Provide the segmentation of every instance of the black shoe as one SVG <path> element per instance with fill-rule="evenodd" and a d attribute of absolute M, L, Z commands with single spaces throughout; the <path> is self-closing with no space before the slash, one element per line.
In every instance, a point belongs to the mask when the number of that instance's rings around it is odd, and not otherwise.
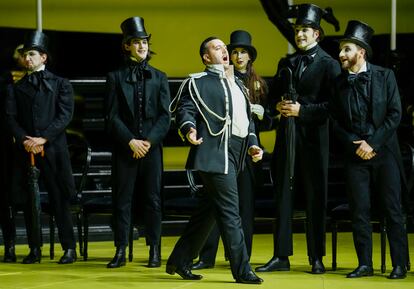
<path fill-rule="evenodd" d="M 4 257 L 3 262 L 8 263 L 15 263 L 16 261 L 15 246 L 13 245 L 9 245 L 11 246 L 5 246 L 4 253 Z"/>
<path fill-rule="evenodd" d="M 160 246 L 158 245 L 154 245 L 156 246 L 150 246 L 148 266 L 149 268 L 153 268 L 160 267 L 161 265 L 161 257 Z"/>
<path fill-rule="evenodd" d="M 290 269 L 290 263 L 288 257 L 273 257 L 271 260 L 264 265 L 256 268 L 255 269 L 256 272 L 262 272 L 281 271 L 289 271 Z"/>
<path fill-rule="evenodd" d="M 73 263 L 77 260 L 77 256 L 76 249 L 68 249 L 64 251 L 64 254 L 60 259 L 58 263 L 59 264 L 69 264 Z"/>
<path fill-rule="evenodd" d="M 118 268 L 126 265 L 126 249 L 124 248 L 117 248 L 115 255 L 111 261 L 107 264 L 107 268 Z"/>
<path fill-rule="evenodd" d="M 369 276 L 373 276 L 373 270 L 372 266 L 362 265 L 360 266 L 358 266 L 355 270 L 348 274 L 347 273 L 347 278 L 356 278 Z"/>
<path fill-rule="evenodd" d="M 30 253 L 24 258 L 22 262 L 23 264 L 27 264 L 40 263 L 41 259 L 41 249 L 39 248 L 31 248 L 30 251 Z"/>
<path fill-rule="evenodd" d="M 186 268 L 181 268 L 171 264 L 167 264 L 166 269 L 166 273 L 173 275 L 176 273 L 181 276 L 184 280 L 201 280 L 203 276 L 201 275 L 192 274 L 191 270 Z"/>
<path fill-rule="evenodd" d="M 194 270 L 206 269 L 210 268 L 214 268 L 214 264 L 207 263 L 201 260 L 198 261 L 191 266 L 191 269 Z"/>
<path fill-rule="evenodd" d="M 322 261 L 322 259 L 316 258 L 312 260 L 312 268 L 311 273 L 314 274 L 321 274 L 325 273 L 325 269 L 324 265 Z"/>
<path fill-rule="evenodd" d="M 390 274 L 388 278 L 391 279 L 402 279 L 406 278 L 407 269 L 406 271 L 405 267 L 399 266 L 395 266 Z"/>
<path fill-rule="evenodd" d="M 249 271 L 248 273 L 236 279 L 237 284 L 238 283 L 251 284 L 261 284 L 263 281 L 263 279 L 262 279 L 256 275 L 253 271 Z"/>

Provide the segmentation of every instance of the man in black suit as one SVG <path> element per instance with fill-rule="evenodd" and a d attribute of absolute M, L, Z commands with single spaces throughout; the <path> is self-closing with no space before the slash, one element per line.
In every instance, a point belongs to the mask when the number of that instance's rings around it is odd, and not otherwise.
<path fill-rule="evenodd" d="M 125 65 L 118 70 L 108 74 L 107 81 L 107 88 L 109 109 L 108 118 L 108 130 L 113 140 L 112 164 L 114 229 L 116 252 L 112 261 L 107 264 L 107 268 L 114 268 L 126 265 L 125 250 L 128 244 L 129 229 L 131 225 L 131 218 L 132 202 L 134 197 L 138 199 L 143 211 L 147 245 L 150 245 L 148 267 L 161 267 L 161 237 L 162 203 L 161 195 L 163 166 L 162 149 L 162 141 L 168 132 L 170 124 L 170 113 L 168 108 L 170 101 L 170 95 L 168 82 L 166 74 L 149 65 L 148 62 L 151 57 L 149 46 L 150 35 L 145 32 L 144 21 L 141 17 L 132 17 L 125 20 L 121 25 L 123 36 L 123 41 L 122 45 L 126 60 Z"/>
<path fill-rule="evenodd" d="M 187 162 L 187 168 L 198 170 L 204 186 L 204 195 L 181 237 L 176 244 L 168 260 L 166 270 L 168 274 L 178 273 L 183 279 L 196 280 L 202 279 L 201 275 L 192 274 L 191 269 L 192 262 L 198 255 L 215 223 L 217 223 L 225 247 L 228 254 L 232 273 L 235 280 L 240 283 L 260 284 L 264 281 L 255 275 L 250 266 L 240 219 L 237 183 L 237 176 L 244 163 L 245 156 L 248 152 L 254 161 L 260 160 L 263 153 L 258 144 L 254 130 L 247 90 L 239 80 L 234 78 L 233 67 L 229 65 L 229 57 L 225 43 L 216 37 L 210 37 L 203 41 L 200 47 L 200 55 L 207 68 L 204 72 L 193 74 L 183 82 L 178 98 L 171 104 L 176 106 L 176 118 L 180 135 L 192 145 Z"/>
<path fill-rule="evenodd" d="M 331 91 L 330 86 L 333 80 L 340 72 L 339 64 L 317 44 L 323 37 L 323 31 L 319 23 L 324 12 L 318 7 L 311 4 L 300 4 L 297 9 L 298 14 L 294 28 L 295 32 L 295 39 L 298 49 L 296 53 L 280 60 L 277 73 L 274 79 L 269 95 L 270 101 L 281 116 L 276 138 L 272 168 L 272 174 L 274 182 L 276 198 L 276 224 L 274 234 L 274 251 L 272 259 L 262 266 L 256 268 L 256 272 L 285 271 L 290 270 L 290 263 L 288 257 L 293 254 L 292 228 L 292 221 L 294 202 L 293 194 L 306 203 L 306 231 L 308 255 L 312 265 L 311 273 L 320 274 L 326 272 L 321 258 L 325 255 L 325 232 L 328 162 L 329 151 L 328 114 L 328 101 Z M 298 95 L 296 102 L 285 98 L 288 88 L 289 79 L 286 72 L 287 68 L 293 71 L 293 84 Z M 294 144 L 289 143 L 287 129 L 289 118 L 294 118 L 295 130 L 295 139 Z M 294 161 L 287 158 L 289 147 L 293 147 L 296 156 Z M 292 181 L 288 167 L 294 165 L 294 176 Z"/>
<path fill-rule="evenodd" d="M 57 76 L 44 68 L 49 58 L 47 37 L 43 32 L 35 31 L 27 34 L 22 51 L 24 56 L 27 73 L 22 79 L 7 89 L 6 117 L 8 125 L 15 140 L 16 152 L 13 163 L 12 194 L 14 203 L 23 204 L 30 252 L 23 260 L 26 265 L 41 261 L 41 241 L 38 237 L 41 233 L 35 232 L 31 226 L 33 215 L 29 200 L 28 187 L 28 177 L 29 153 L 33 153 L 43 182 L 48 193 L 49 201 L 55 218 L 59 233 L 59 239 L 64 250 L 64 255 L 59 259 L 60 264 L 73 263 L 76 259 L 76 242 L 74 236 L 72 217 L 70 211 L 70 199 L 75 193 L 75 187 L 66 139 L 65 130 L 72 118 L 74 106 L 73 89 L 68 80 Z M 39 156 L 44 150 L 44 157 Z"/>
<path fill-rule="evenodd" d="M 371 206 L 370 197 L 371 192 L 378 194 L 385 214 L 393 268 L 389 279 L 400 279 L 406 277 L 407 251 L 406 234 L 401 207 L 402 180 L 404 180 L 404 174 L 396 131 L 401 119 L 401 102 L 395 77 L 393 71 L 372 64 L 367 61 L 372 55 L 372 50 L 369 43 L 373 33 L 373 29 L 364 23 L 354 20 L 349 22 L 343 39 L 340 40 L 340 51 L 339 56 L 343 70 L 341 75 L 336 79 L 334 87 L 334 96 L 329 106 L 333 121 L 333 125 L 335 132 L 343 146 L 345 157 L 345 169 L 346 185 L 351 209 L 354 243 L 358 257 L 359 265 L 355 270 L 347 275 L 348 278 L 360 277 L 373 275 L 372 261 L 372 227 L 370 223 L 370 210 Z"/>

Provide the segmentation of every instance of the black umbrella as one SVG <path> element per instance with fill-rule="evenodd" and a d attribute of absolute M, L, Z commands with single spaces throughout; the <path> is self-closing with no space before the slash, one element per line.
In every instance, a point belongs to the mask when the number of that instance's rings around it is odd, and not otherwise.
<path fill-rule="evenodd" d="M 40 219 L 41 211 L 40 192 L 39 188 L 38 179 L 40 174 L 40 170 L 35 166 L 35 158 L 33 153 L 30 153 L 30 164 L 28 172 L 28 181 L 30 197 L 32 216 L 32 236 L 36 244 L 41 244 L 41 223 Z M 44 154 L 44 150 L 41 153 L 42 157 Z"/>
<path fill-rule="evenodd" d="M 295 123 L 295 117 L 289 116 L 286 120 L 285 130 L 286 142 L 286 147 L 287 149 L 286 153 L 287 163 L 287 168 L 289 175 L 289 190 L 292 191 L 293 189 L 294 174 L 295 164 L 295 144 L 296 140 Z M 293 75 L 292 70 L 288 67 L 282 68 L 280 73 L 284 72 L 287 74 L 288 84 L 288 91 L 284 96 L 284 100 L 289 100 L 295 103 L 297 99 L 297 93 L 295 88 L 293 84 Z"/>

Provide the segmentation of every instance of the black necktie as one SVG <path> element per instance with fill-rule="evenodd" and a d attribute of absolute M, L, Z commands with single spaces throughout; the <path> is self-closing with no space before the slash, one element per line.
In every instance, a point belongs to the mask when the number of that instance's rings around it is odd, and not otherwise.
<path fill-rule="evenodd" d="M 308 50 L 304 51 L 300 51 L 297 55 L 295 61 L 295 68 L 294 73 L 296 81 L 299 81 L 305 68 L 306 67 L 313 62 L 314 59 L 312 55 L 316 53 L 319 47 L 317 44 L 316 46 Z"/>
<path fill-rule="evenodd" d="M 137 80 L 143 80 L 144 76 L 144 70 L 146 67 L 146 61 L 138 62 L 140 63 L 131 61 L 130 64 L 130 72 L 126 80 L 127 80 L 127 82 L 135 83 L 139 81 Z"/>
<path fill-rule="evenodd" d="M 51 86 L 48 82 L 47 80 L 47 76 L 45 71 L 37 71 L 28 75 L 28 81 L 36 90 L 40 90 L 43 86 L 47 89 L 51 91 L 53 91 L 52 87 Z"/>
<path fill-rule="evenodd" d="M 348 82 L 353 90 L 358 94 L 361 95 L 366 98 L 368 97 L 368 83 L 370 80 L 370 76 L 369 72 L 360 72 L 362 73 L 354 74 L 349 74 L 348 77 Z"/>

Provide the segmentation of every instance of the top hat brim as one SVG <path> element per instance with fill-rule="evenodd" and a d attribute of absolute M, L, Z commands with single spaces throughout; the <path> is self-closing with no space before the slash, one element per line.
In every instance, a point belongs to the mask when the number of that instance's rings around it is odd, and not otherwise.
<path fill-rule="evenodd" d="M 149 39 L 151 38 L 151 34 L 148 34 L 144 32 L 135 32 L 137 33 L 127 34 L 129 35 L 124 35 L 123 39 L 125 42 L 129 40 L 134 38 L 145 39 Z"/>
<path fill-rule="evenodd" d="M 344 38 L 337 40 L 338 43 L 343 42 L 350 42 L 356 44 L 360 46 L 366 50 L 367 57 L 369 60 L 372 56 L 372 49 L 370 45 L 365 42 L 362 41 L 356 38 L 350 37 L 346 38 Z"/>
<path fill-rule="evenodd" d="M 48 50 L 41 46 L 35 45 L 31 45 L 33 46 L 25 46 L 19 49 L 18 50 L 19 53 L 24 53 L 30 50 L 35 50 L 40 52 L 43 53 L 49 54 Z"/>
<path fill-rule="evenodd" d="M 245 48 L 249 53 L 251 57 L 251 62 L 254 62 L 257 57 L 257 51 L 254 46 L 248 45 L 244 44 L 246 43 L 241 44 L 235 43 L 231 43 L 233 44 L 228 44 L 227 47 L 230 55 L 233 50 L 234 49 L 239 47 L 241 48 Z"/>

